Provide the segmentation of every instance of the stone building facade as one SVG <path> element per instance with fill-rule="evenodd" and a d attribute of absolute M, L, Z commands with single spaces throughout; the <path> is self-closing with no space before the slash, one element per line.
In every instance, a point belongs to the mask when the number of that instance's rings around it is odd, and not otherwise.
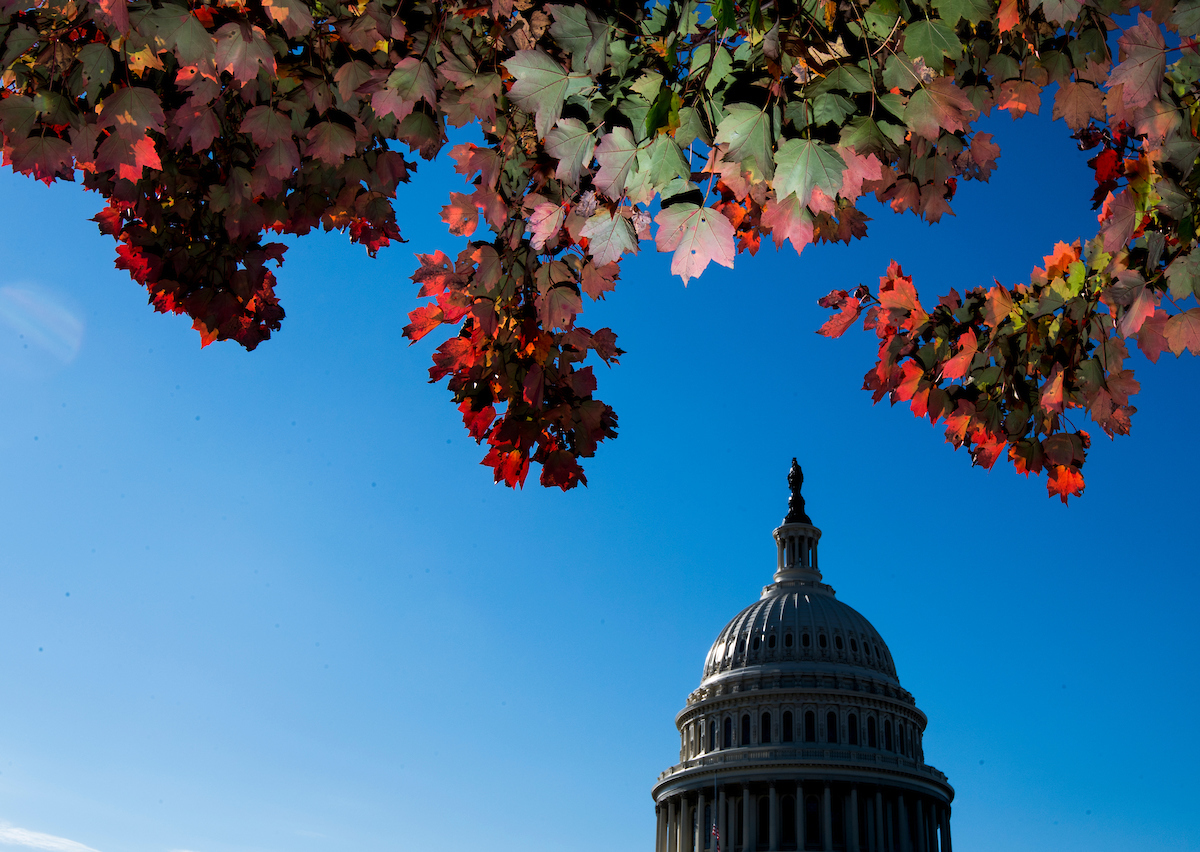
<path fill-rule="evenodd" d="M 820 533 L 804 511 L 799 468 L 793 460 L 789 514 L 774 532 L 778 559 L 772 583 L 763 588 L 761 598 L 737 614 L 721 632 L 706 657 L 701 683 L 676 717 L 681 742 L 679 763 L 662 773 L 653 787 L 657 816 L 656 852 L 716 852 L 718 838 L 722 852 L 951 852 L 950 807 L 954 792 L 943 773 L 926 763 L 922 741 L 927 719 L 899 681 L 888 645 L 866 618 L 837 598 L 817 567 Z"/>

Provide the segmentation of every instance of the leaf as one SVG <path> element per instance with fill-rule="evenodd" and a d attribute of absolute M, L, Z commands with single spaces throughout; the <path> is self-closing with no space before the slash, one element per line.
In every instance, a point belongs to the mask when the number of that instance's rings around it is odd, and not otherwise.
<path fill-rule="evenodd" d="M 682 152 L 674 140 L 666 134 L 660 134 L 647 146 L 642 146 L 637 153 L 637 170 L 639 175 L 643 175 L 651 190 L 651 196 L 661 191 L 674 180 L 690 178 L 690 167 Z M 639 203 L 647 203 L 651 198 L 633 199 Z"/>
<path fill-rule="evenodd" d="M 1077 20 L 1084 4 L 1081 0 L 1036 0 L 1031 4 L 1031 12 L 1040 5 L 1047 20 L 1053 24 L 1062 25 L 1067 25 Z"/>
<path fill-rule="evenodd" d="M 605 135 L 596 149 L 596 158 L 600 167 L 593 181 L 596 187 L 611 199 L 617 200 L 623 193 L 627 177 L 635 161 L 638 149 L 629 130 L 623 127 L 615 127 L 613 131 Z"/>
<path fill-rule="evenodd" d="M 110 170 L 115 172 L 118 178 L 133 181 L 141 180 L 145 168 L 161 170 L 162 166 L 153 142 L 146 136 L 132 143 L 116 134 L 110 134 L 100 145 L 97 151 L 96 167 L 101 170 Z"/>
<path fill-rule="evenodd" d="M 1096 86 L 1089 82 L 1068 82 L 1060 86 L 1056 94 L 1052 116 L 1053 120 L 1063 119 L 1072 130 L 1078 131 L 1087 126 L 1092 118 L 1102 119 L 1106 116 L 1103 104 L 1103 94 Z"/>
<path fill-rule="evenodd" d="M 754 106 L 743 104 L 727 105 L 728 113 L 718 126 L 714 143 L 729 145 L 726 159 L 744 164 L 751 164 L 758 179 L 771 179 L 774 173 L 774 164 L 772 159 L 773 137 L 770 115 L 766 111 Z"/>
<path fill-rule="evenodd" d="M 581 286 L 584 292 L 593 300 L 604 299 L 604 293 L 614 289 L 619 268 L 618 264 L 611 263 L 598 267 L 590 262 L 584 265 L 581 275 Z"/>
<path fill-rule="evenodd" d="M 450 192 L 451 203 L 441 208 L 441 219 L 449 225 L 450 232 L 456 236 L 469 237 L 476 229 L 478 222 L 478 209 L 472 198 L 463 193 Z"/>
<path fill-rule="evenodd" d="M 103 22 L 108 24 L 123 34 L 130 32 L 130 21 L 128 13 L 128 5 L 126 0 L 97 0 L 94 4 L 97 17 Z"/>
<path fill-rule="evenodd" d="M 308 133 L 305 155 L 321 161 L 331 166 L 339 166 L 348 156 L 355 154 L 356 146 L 354 134 L 342 125 L 329 121 L 324 121 L 311 128 Z"/>
<path fill-rule="evenodd" d="M 239 132 L 249 134 L 256 145 L 265 148 L 272 146 L 277 142 L 292 138 L 292 128 L 290 118 L 267 105 L 259 105 L 249 110 L 244 117 Z"/>
<path fill-rule="evenodd" d="M 1126 245 L 1136 229 L 1141 218 L 1137 210 L 1136 201 L 1131 190 L 1127 188 L 1115 197 L 1110 194 L 1106 200 L 1104 213 L 1106 217 L 1101 228 L 1104 250 L 1107 254 L 1114 254 Z"/>
<path fill-rule="evenodd" d="M 943 132 L 953 133 L 965 129 L 976 114 L 974 106 L 964 93 L 955 86 L 952 80 L 940 76 L 927 86 L 918 89 L 910 98 L 904 112 L 904 119 L 909 128 L 919 135 L 933 142 L 937 142 Z"/>
<path fill-rule="evenodd" d="M 409 56 L 397 62 L 387 80 L 385 90 L 390 95 L 385 100 L 390 113 L 401 119 L 411 113 L 417 101 L 423 100 L 432 106 L 437 106 L 437 91 L 433 74 L 428 64 L 413 56 Z M 378 112 L 373 95 L 373 107 Z"/>
<path fill-rule="evenodd" d="M 263 7 L 272 20 L 281 25 L 290 38 L 295 38 L 309 32 L 313 26 L 313 19 L 308 5 L 300 0 L 262 0 Z"/>
<path fill-rule="evenodd" d="M 1177 300 L 1185 299 L 1194 293 L 1200 293 L 1200 288 L 1196 287 L 1200 282 L 1200 252 L 1192 251 L 1187 254 L 1176 257 L 1167 268 L 1165 273 L 1168 281 L 1171 297 Z"/>
<path fill-rule="evenodd" d="M 1068 496 L 1082 496 L 1085 485 L 1083 476 L 1077 468 L 1058 465 L 1054 465 L 1048 472 L 1047 485 L 1050 496 L 1059 496 L 1065 505 L 1068 501 Z"/>
<path fill-rule="evenodd" d="M 996 97 L 996 108 L 1008 110 L 1013 118 L 1018 118 L 1028 113 L 1038 114 L 1040 107 L 1040 88 L 1033 82 L 1022 80 L 1010 80 L 1002 83 Z"/>
<path fill-rule="evenodd" d="M 65 140 L 50 136 L 33 136 L 18 141 L 13 147 L 11 153 L 11 166 L 17 171 L 29 175 L 48 184 L 55 178 L 71 172 L 71 147 Z"/>
<path fill-rule="evenodd" d="M 856 297 L 851 297 L 843 290 L 837 290 L 820 300 L 819 304 L 824 307 L 831 307 L 837 309 L 838 313 L 831 317 L 818 329 L 817 333 L 827 337 L 834 338 L 840 337 L 850 325 L 854 323 L 862 312 L 861 300 Z"/>
<path fill-rule="evenodd" d="M 273 75 L 276 71 L 276 64 L 274 54 L 261 28 L 244 23 L 235 23 L 231 22 L 224 25 L 216 31 L 216 63 L 218 71 L 228 71 L 238 82 L 247 83 L 256 79 L 260 66 Z"/>
<path fill-rule="evenodd" d="M 556 125 L 547 135 L 545 141 L 546 151 L 559 161 L 554 176 L 574 187 L 578 187 L 581 170 L 590 165 L 596 145 L 595 139 L 591 131 L 579 119 L 565 118 L 558 121 Z"/>
<path fill-rule="evenodd" d="M 1133 281 L 1133 298 L 1118 325 L 1118 330 L 1122 337 L 1127 338 L 1137 334 L 1145 320 L 1153 315 L 1158 305 L 1159 297 L 1157 293 L 1147 285 L 1140 275 L 1131 270 L 1122 276 L 1128 274 Z"/>
<path fill-rule="evenodd" d="M 908 24 L 904 31 L 904 51 L 911 57 L 922 57 L 929 68 L 934 69 L 936 74 L 943 66 L 945 56 L 955 60 L 963 54 L 963 46 L 952 26 L 941 20 L 923 20 Z"/>
<path fill-rule="evenodd" d="M 780 201 L 773 199 L 769 200 L 761 217 L 762 227 L 770 230 L 776 247 L 781 247 L 785 241 L 790 241 L 797 254 L 801 253 L 804 247 L 813 242 L 814 227 L 812 216 L 795 195 Z"/>
<path fill-rule="evenodd" d="M 528 229 L 531 233 L 531 244 L 534 249 L 539 252 L 545 249 L 546 243 L 556 236 L 561 227 L 565 217 L 565 209 L 563 205 L 550 202 L 544 202 L 534 207 L 527 220 Z"/>
<path fill-rule="evenodd" d="M 568 331 L 572 326 L 575 315 L 582 311 L 582 303 L 579 293 L 569 286 L 556 286 L 551 288 L 543 295 L 538 296 L 536 302 L 539 317 L 544 327 L 548 329 L 559 328 Z"/>
<path fill-rule="evenodd" d="M 603 266 L 618 261 L 626 252 L 637 252 L 638 241 L 630 221 L 623 215 L 614 216 L 607 210 L 601 210 L 586 221 L 580 232 L 581 236 L 588 239 L 588 252 L 597 266 Z"/>
<path fill-rule="evenodd" d="M 566 98 L 571 95 L 590 91 L 593 87 L 591 79 L 585 75 L 569 73 L 551 57 L 541 50 L 520 50 L 504 63 L 506 70 L 516 78 L 516 82 L 507 94 L 523 111 L 535 114 L 535 126 L 538 139 L 544 139 L 559 118 Z"/>
<path fill-rule="evenodd" d="M 941 19 L 952 26 L 956 26 L 960 20 L 964 20 L 973 25 L 978 24 L 993 14 L 991 3 L 986 0 L 933 0 L 933 5 Z"/>
<path fill-rule="evenodd" d="M 1186 349 L 1194 355 L 1200 355 L 1200 308 L 1194 307 L 1186 312 L 1172 316 L 1167 322 L 1165 328 L 1165 336 L 1172 352 L 1178 357 Z"/>
<path fill-rule="evenodd" d="M 164 129 L 164 116 L 159 96 L 152 90 L 139 87 L 126 87 L 116 91 L 101 102 L 101 126 L 114 128 L 115 132 L 126 140 L 132 142 L 142 137 L 150 130 L 160 131 Z"/>
<path fill-rule="evenodd" d="M 185 6 L 167 4 L 145 15 L 139 24 L 139 30 L 152 33 L 155 43 L 159 50 L 172 50 L 182 66 L 208 65 L 215 60 L 215 47 L 213 38 L 197 18 Z"/>
<path fill-rule="evenodd" d="M 974 330 L 969 328 L 958 338 L 957 345 L 960 351 L 947 361 L 942 371 L 943 379 L 962 379 L 968 374 L 972 362 L 978 350 L 978 340 Z"/>
<path fill-rule="evenodd" d="M 820 188 L 827 196 L 834 197 L 841 186 L 842 174 L 846 167 L 845 162 L 833 147 L 825 143 L 814 140 L 791 139 L 781 145 L 776 155 L 776 172 L 774 184 L 777 198 L 781 200 L 794 194 L 802 205 L 807 205 L 815 188 Z"/>
<path fill-rule="evenodd" d="M 712 260 L 732 269 L 734 256 L 734 229 L 729 220 L 711 208 L 689 203 L 682 203 L 663 208 L 655 218 L 658 229 L 655 239 L 659 252 L 674 251 L 670 272 L 681 276 L 685 284 L 692 278 L 698 277 Z"/>
<path fill-rule="evenodd" d="M 1118 41 L 1124 59 L 1110 73 L 1108 83 L 1110 89 L 1121 86 L 1124 105 L 1129 109 L 1138 109 L 1157 97 L 1162 86 L 1165 67 L 1165 45 L 1160 29 L 1148 15 L 1139 14 L 1138 23 L 1124 32 Z"/>

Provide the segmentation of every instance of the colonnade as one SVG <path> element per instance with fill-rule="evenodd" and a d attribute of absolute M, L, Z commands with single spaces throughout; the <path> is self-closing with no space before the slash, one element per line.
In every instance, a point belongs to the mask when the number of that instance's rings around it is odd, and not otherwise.
<path fill-rule="evenodd" d="M 795 782 L 722 784 L 714 788 L 679 793 L 658 803 L 658 826 L 655 852 L 716 852 L 710 821 L 717 823 L 721 852 L 836 852 L 952 852 L 948 806 L 943 800 L 868 783 L 820 782 Z M 794 813 L 795 825 L 783 825 L 785 809 Z M 791 800 L 792 807 L 783 808 L 785 798 Z"/>

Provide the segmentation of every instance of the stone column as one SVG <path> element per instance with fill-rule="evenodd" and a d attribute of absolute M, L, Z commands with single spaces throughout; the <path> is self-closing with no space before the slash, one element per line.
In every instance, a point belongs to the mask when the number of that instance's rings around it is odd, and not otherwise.
<path fill-rule="evenodd" d="M 677 852 L 676 847 L 677 825 L 677 806 L 675 798 L 671 798 L 668 802 L 668 814 L 667 818 L 666 847 L 667 852 Z"/>
<path fill-rule="evenodd" d="M 778 852 L 779 829 L 778 798 L 775 784 L 769 785 L 769 835 L 768 842 L 769 852 Z"/>
<path fill-rule="evenodd" d="M 664 836 L 665 808 L 660 803 L 656 808 L 657 815 L 656 842 L 655 848 L 657 852 L 666 852 L 666 846 Z"/>
<path fill-rule="evenodd" d="M 696 808 L 696 826 L 694 842 L 694 848 L 695 852 L 703 852 L 707 841 L 708 833 L 712 827 L 705 825 L 705 816 L 706 798 L 704 792 L 698 793 L 698 800 Z"/>
<path fill-rule="evenodd" d="M 875 797 L 875 816 L 876 838 L 876 848 L 877 852 L 887 852 L 885 841 L 885 832 L 884 815 L 882 791 L 877 790 Z"/>
<path fill-rule="evenodd" d="M 926 840 L 925 833 L 924 802 L 919 796 L 915 803 L 916 807 L 917 825 L 916 838 L 917 836 L 917 852 L 929 852 Z"/>
<path fill-rule="evenodd" d="M 831 794 L 831 789 L 829 784 L 824 785 L 822 809 L 822 844 L 824 852 L 832 852 L 833 848 Z"/>
<path fill-rule="evenodd" d="M 753 849 L 752 834 L 753 836 L 752 825 L 751 802 L 750 787 L 747 782 L 742 789 L 742 848 L 743 852 L 749 852 Z"/>
<path fill-rule="evenodd" d="M 679 852 L 693 852 L 692 842 L 694 835 L 689 817 L 691 813 L 686 794 L 680 795 L 680 806 L 678 848 Z"/>
<path fill-rule="evenodd" d="M 908 811 L 902 794 L 898 796 L 898 802 L 897 806 L 898 812 L 900 840 L 900 852 L 913 852 L 913 849 L 909 832 L 909 826 Z"/>
<path fill-rule="evenodd" d="M 805 831 L 806 805 L 804 797 L 803 788 L 801 784 L 797 784 L 796 793 L 796 797 L 797 805 L 795 811 L 798 849 L 803 850 L 805 842 Z"/>
<path fill-rule="evenodd" d="M 717 816 L 719 839 L 723 850 L 730 850 L 730 845 L 727 830 L 726 807 L 726 794 L 722 788 L 718 794 L 717 805 Z"/>
<path fill-rule="evenodd" d="M 949 819 L 949 812 L 948 808 L 942 808 L 940 816 L 941 838 L 941 852 L 952 852 L 952 848 Z"/>
<path fill-rule="evenodd" d="M 860 852 L 859 841 L 859 818 L 857 786 L 852 784 L 849 796 L 849 813 L 848 852 Z"/>

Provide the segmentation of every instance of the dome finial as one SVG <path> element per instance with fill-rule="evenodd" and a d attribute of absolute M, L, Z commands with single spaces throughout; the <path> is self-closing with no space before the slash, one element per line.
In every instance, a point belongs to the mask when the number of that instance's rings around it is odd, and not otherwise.
<path fill-rule="evenodd" d="M 789 499 L 789 509 L 783 523 L 797 523 L 812 524 L 811 520 L 805 512 L 805 501 L 801 493 L 804 477 L 796 458 L 793 458 L 791 467 L 788 474 L 788 482 L 791 492 Z"/>

